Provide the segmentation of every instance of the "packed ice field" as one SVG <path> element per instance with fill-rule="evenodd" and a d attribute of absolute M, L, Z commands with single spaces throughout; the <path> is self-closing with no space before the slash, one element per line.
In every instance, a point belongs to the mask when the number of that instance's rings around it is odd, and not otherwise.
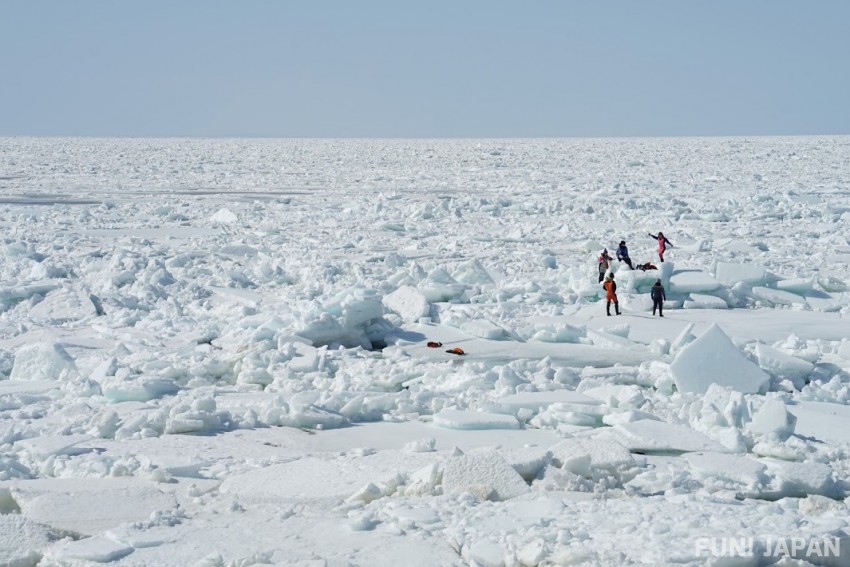
<path fill-rule="evenodd" d="M 38 566 L 463 565 L 850 565 L 850 137 L 817 138 L 489 140 L 0 139 L 0 565 Z M 596 257 L 626 240 L 634 263 L 654 262 L 660 269 L 642 272 L 613 261 L 622 316 L 606 316 Z M 667 294 L 663 319 L 652 316 L 649 287 L 660 278 Z M 674 245 L 659 263 L 653 238 L 660 229 Z"/>

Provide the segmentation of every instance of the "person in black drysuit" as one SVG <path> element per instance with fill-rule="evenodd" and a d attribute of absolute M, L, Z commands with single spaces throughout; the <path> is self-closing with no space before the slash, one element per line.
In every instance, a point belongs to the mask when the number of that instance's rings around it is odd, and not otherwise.
<path fill-rule="evenodd" d="M 659 231 L 658 235 L 649 234 L 650 237 L 658 241 L 658 253 L 660 262 L 664 263 L 664 258 L 663 256 L 667 246 L 673 247 L 672 243 L 664 236 L 663 232 Z"/>
<path fill-rule="evenodd" d="M 666 298 L 666 295 L 660 279 L 657 279 L 650 292 L 653 303 L 653 317 L 655 314 L 657 309 L 660 317 L 663 317 L 663 302 Z"/>
<path fill-rule="evenodd" d="M 630 269 L 635 270 L 630 259 L 628 249 L 626 245 L 625 241 L 620 241 L 619 245 L 616 251 L 616 256 L 619 262 L 624 262 L 628 265 Z"/>

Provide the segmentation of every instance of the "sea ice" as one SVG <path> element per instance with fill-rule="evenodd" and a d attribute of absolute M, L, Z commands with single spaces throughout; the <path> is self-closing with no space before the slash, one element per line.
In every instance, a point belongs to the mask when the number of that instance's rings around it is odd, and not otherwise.
<path fill-rule="evenodd" d="M 58 380 L 76 372 L 76 367 L 73 359 L 61 345 L 56 343 L 37 343 L 20 347 L 16 352 L 14 364 L 10 376 L 10 380 Z"/>
<path fill-rule="evenodd" d="M 456 456 L 450 458 L 446 461 L 443 472 L 442 483 L 444 493 L 449 494 L 470 490 L 496 501 L 505 500 L 524 494 L 529 490 L 528 486 L 521 476 L 496 451 L 482 451 L 482 452 Z"/>
<path fill-rule="evenodd" d="M 810 376 L 815 367 L 812 363 L 789 355 L 775 348 L 759 343 L 756 346 L 756 352 L 760 367 L 776 375 L 793 379 L 803 380 Z"/>
<path fill-rule="evenodd" d="M 754 413 L 750 428 L 751 431 L 758 434 L 775 434 L 783 439 L 787 438 L 794 433 L 794 429 L 797 421 L 796 417 L 788 412 L 786 405 L 783 401 L 776 399 L 769 399 Z"/>
<path fill-rule="evenodd" d="M 806 305 L 806 299 L 794 293 L 787 291 L 765 287 L 753 287 L 752 292 L 753 296 L 772 305 Z"/>
<path fill-rule="evenodd" d="M 719 326 L 714 324 L 694 341 L 679 351 L 670 367 L 677 387 L 681 392 L 705 393 L 711 384 L 718 384 L 745 393 L 758 393 L 766 387 L 769 378 L 765 372 L 748 360 L 732 342 Z"/>
<path fill-rule="evenodd" d="M 717 442 L 686 426 L 652 420 L 643 420 L 634 422 L 619 424 L 614 427 L 615 431 L 622 435 L 617 438 L 632 452 L 682 452 L 709 451 L 725 453 L 730 452 Z"/>
<path fill-rule="evenodd" d="M 516 418 L 510 415 L 489 413 L 488 412 L 468 411 L 453 409 L 444 409 L 433 417 L 433 424 L 452 429 L 468 430 L 487 429 L 518 429 L 520 425 Z"/>
<path fill-rule="evenodd" d="M 757 264 L 740 264 L 720 261 L 716 263 L 715 275 L 716 279 L 723 284 L 730 285 L 740 282 L 751 284 L 759 283 L 765 280 L 766 276 L 766 271 L 765 267 Z"/>
<path fill-rule="evenodd" d="M 383 297 L 383 304 L 390 310 L 400 315 L 405 321 L 416 322 L 421 318 L 429 316 L 431 308 L 430 304 L 425 296 L 416 288 L 412 286 L 402 286 L 391 293 Z"/>
<path fill-rule="evenodd" d="M 669 292 L 674 293 L 710 292 L 715 290 L 721 286 L 720 282 L 714 279 L 710 274 L 695 270 L 680 270 L 673 273 L 670 279 L 670 283 Z"/>
<path fill-rule="evenodd" d="M 691 293 L 689 297 L 684 301 L 683 306 L 686 309 L 727 309 L 729 306 L 725 299 L 715 296 L 696 293 Z"/>

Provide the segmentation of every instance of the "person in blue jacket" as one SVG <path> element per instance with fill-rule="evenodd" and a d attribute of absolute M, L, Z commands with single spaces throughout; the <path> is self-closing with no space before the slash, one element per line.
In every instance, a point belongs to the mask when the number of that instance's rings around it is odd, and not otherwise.
<path fill-rule="evenodd" d="M 616 251 L 616 256 L 618 261 L 626 263 L 632 271 L 634 268 L 630 259 L 628 249 L 625 241 L 620 241 L 619 245 Z"/>
<path fill-rule="evenodd" d="M 665 290 L 660 279 L 657 279 L 650 292 L 653 303 L 653 317 L 655 314 L 657 309 L 660 317 L 663 317 L 663 302 L 666 298 Z"/>

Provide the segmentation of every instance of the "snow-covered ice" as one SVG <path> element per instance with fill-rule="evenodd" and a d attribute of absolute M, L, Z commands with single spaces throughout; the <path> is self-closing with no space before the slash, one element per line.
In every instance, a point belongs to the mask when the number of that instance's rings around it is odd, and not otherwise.
<path fill-rule="evenodd" d="M 805 557 L 815 565 L 850 565 L 850 233 L 846 201 L 850 184 L 850 138 L 555 140 L 192 140 L 0 138 L 0 565 L 230 566 L 269 565 L 642 565 L 770 564 L 758 551 L 777 541 L 841 541 L 840 557 Z M 612 261 L 622 314 L 607 316 L 595 259 L 625 239 L 635 264 L 657 263 L 646 272 Z M 709 537 L 759 541 L 754 551 L 711 556 L 699 545 Z M 658 278 L 666 288 L 664 318 L 652 317 L 648 290 Z M 676 244 L 659 264 L 652 237 L 660 229 Z"/>

